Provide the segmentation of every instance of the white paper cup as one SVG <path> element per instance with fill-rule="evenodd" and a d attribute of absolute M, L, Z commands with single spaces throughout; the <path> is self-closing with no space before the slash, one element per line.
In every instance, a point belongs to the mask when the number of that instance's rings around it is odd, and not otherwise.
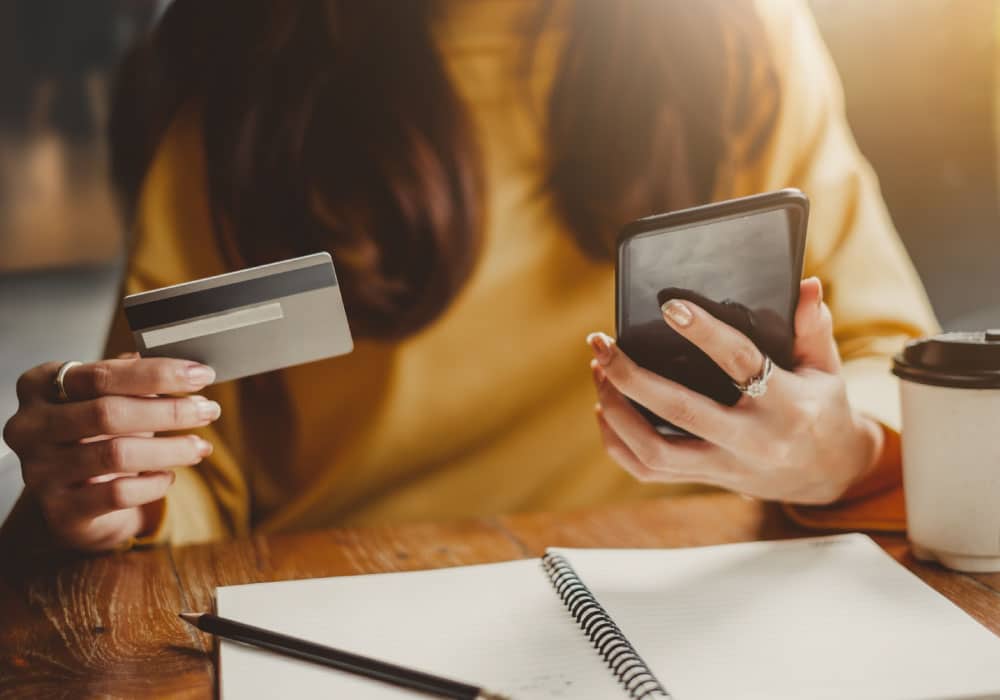
<path fill-rule="evenodd" d="M 971 333 L 948 333 L 910 343 L 895 359 L 893 371 L 901 380 L 903 472 L 908 531 L 914 556 L 923 560 L 934 560 L 951 569 L 972 572 L 1000 571 L 1000 330 Z"/>

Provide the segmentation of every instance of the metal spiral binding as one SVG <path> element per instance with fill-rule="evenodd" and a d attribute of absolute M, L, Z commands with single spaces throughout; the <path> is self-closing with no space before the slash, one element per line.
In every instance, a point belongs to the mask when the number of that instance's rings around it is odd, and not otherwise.
<path fill-rule="evenodd" d="M 559 554 L 547 553 L 542 559 L 542 565 L 558 595 L 618 680 L 633 700 L 645 700 L 649 698 L 668 698 L 672 697 L 653 674 L 628 640 L 576 573 L 567 560 Z"/>

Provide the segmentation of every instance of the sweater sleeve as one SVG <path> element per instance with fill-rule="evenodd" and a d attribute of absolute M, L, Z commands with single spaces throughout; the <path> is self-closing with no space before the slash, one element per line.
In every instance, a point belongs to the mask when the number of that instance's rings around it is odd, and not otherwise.
<path fill-rule="evenodd" d="M 758 0 L 757 6 L 769 37 L 781 87 L 781 104 L 776 129 L 758 172 L 749 172 L 740 187 L 761 191 L 791 186 L 803 190 L 811 200 L 805 274 L 818 276 L 824 284 L 824 297 L 831 310 L 850 401 L 859 410 L 880 422 L 887 434 L 887 448 L 875 470 L 848 491 L 847 497 L 857 497 L 899 483 L 899 451 L 890 447 L 898 442 L 900 423 L 898 387 L 890 372 L 891 358 L 908 339 L 935 332 L 938 327 L 925 292 L 889 216 L 874 171 L 858 149 L 847 122 L 841 85 L 835 68 L 807 6 L 799 0 Z"/>

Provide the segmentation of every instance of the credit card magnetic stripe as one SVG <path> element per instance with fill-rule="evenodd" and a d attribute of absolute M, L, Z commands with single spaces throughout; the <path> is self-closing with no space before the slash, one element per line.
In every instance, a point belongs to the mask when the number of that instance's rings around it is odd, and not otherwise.
<path fill-rule="evenodd" d="M 131 329 L 135 332 L 151 327 L 174 323 L 198 317 L 269 301 L 282 297 L 338 285 L 333 267 L 327 263 L 283 272 L 222 286 L 126 307 L 124 311 Z"/>
<path fill-rule="evenodd" d="M 195 319 L 191 321 L 179 323 L 140 332 L 143 343 L 147 350 L 160 346 L 247 327 L 258 324 L 282 319 L 284 315 L 282 307 L 278 301 L 261 305 L 243 308 L 230 312 Z"/>

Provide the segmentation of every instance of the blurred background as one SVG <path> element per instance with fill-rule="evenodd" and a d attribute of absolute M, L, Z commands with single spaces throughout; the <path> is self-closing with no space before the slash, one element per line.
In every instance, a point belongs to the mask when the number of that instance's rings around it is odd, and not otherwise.
<path fill-rule="evenodd" d="M 23 370 L 53 358 L 89 360 L 98 357 L 117 296 L 123 229 L 108 182 L 106 148 L 109 84 L 117 62 L 132 40 L 151 26 L 170 0 L 0 0 L 0 425 L 16 410 L 15 380 Z M 948 329 L 1000 327 L 1000 284 L 993 266 L 1000 263 L 1000 189 L 996 171 L 1000 152 L 1000 0 L 811 0 L 810 4 L 843 79 L 850 122 L 861 148 L 877 170 L 893 219 L 923 279 L 941 321 Z M 0 521 L 20 490 L 19 464 L 0 442 Z"/>

